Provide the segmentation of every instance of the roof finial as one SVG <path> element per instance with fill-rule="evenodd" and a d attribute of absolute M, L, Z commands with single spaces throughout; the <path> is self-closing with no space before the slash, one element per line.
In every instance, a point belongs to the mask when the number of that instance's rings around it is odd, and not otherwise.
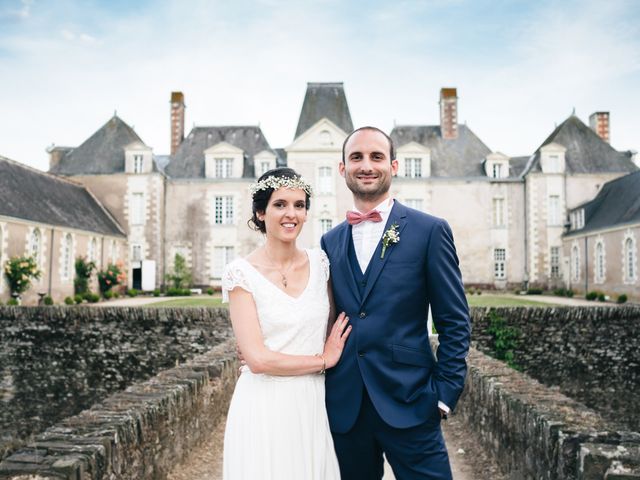
<path fill-rule="evenodd" d="M 116 117 L 117 117 L 117 109 L 115 109 L 114 112 L 113 116 Z"/>
<path fill-rule="evenodd" d="M 575 116 L 575 111 L 576 113 L 575 105 L 572 110 L 572 116 Z"/>

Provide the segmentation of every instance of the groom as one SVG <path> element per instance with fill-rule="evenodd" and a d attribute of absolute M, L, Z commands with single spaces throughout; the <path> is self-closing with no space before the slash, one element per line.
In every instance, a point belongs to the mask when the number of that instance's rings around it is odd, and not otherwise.
<path fill-rule="evenodd" d="M 331 262 L 331 275 L 336 311 L 347 313 L 353 328 L 339 363 L 326 374 L 326 404 L 342 478 L 348 480 L 380 480 L 383 475 L 383 451 L 398 480 L 431 479 L 452 479 L 450 465 L 440 426 L 441 418 L 454 408 L 463 389 L 470 336 L 469 315 L 451 231 L 446 221 L 411 209 L 392 199 L 389 194 L 392 176 L 399 170 L 392 141 L 383 131 L 373 127 L 363 127 L 352 132 L 345 140 L 339 169 L 353 195 L 355 211 L 347 213 L 347 220 L 323 236 L 321 243 Z M 432 353 L 427 328 L 427 313 L 430 306 L 439 340 L 436 358 Z"/>

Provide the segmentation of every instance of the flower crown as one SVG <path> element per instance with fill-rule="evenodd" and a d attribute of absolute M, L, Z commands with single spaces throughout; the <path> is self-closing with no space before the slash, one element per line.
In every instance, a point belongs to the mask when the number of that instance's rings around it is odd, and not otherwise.
<path fill-rule="evenodd" d="M 289 189 L 300 189 L 310 196 L 312 196 L 312 187 L 301 177 L 288 177 L 282 176 L 278 177 L 274 176 L 270 176 L 249 186 L 249 191 L 252 197 L 259 191 L 270 189 L 276 190 L 283 187 Z"/>

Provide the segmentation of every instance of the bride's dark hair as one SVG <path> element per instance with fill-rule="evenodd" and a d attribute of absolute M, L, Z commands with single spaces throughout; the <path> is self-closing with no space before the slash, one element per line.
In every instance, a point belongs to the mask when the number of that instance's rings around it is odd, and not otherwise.
<path fill-rule="evenodd" d="M 266 227 L 264 222 L 258 219 L 257 214 L 264 214 L 270 198 L 275 189 L 273 188 L 267 188 L 265 189 L 256 191 L 253 195 L 252 200 L 252 216 L 247 223 L 250 228 L 254 230 L 259 231 L 264 234 L 266 233 Z M 268 171 L 258 178 L 258 183 L 270 177 L 281 177 L 297 179 L 301 176 L 294 170 L 287 167 L 280 167 Z M 310 209 L 310 197 L 309 193 L 305 191 L 305 202 L 306 210 Z"/>

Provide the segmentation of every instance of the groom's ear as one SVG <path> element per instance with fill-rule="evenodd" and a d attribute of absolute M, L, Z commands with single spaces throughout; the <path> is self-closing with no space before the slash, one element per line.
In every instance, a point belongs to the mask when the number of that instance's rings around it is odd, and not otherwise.
<path fill-rule="evenodd" d="M 338 166 L 338 168 L 339 172 L 342 177 L 345 177 L 345 167 L 346 169 L 345 162 L 343 161 L 341 161 Z"/>

